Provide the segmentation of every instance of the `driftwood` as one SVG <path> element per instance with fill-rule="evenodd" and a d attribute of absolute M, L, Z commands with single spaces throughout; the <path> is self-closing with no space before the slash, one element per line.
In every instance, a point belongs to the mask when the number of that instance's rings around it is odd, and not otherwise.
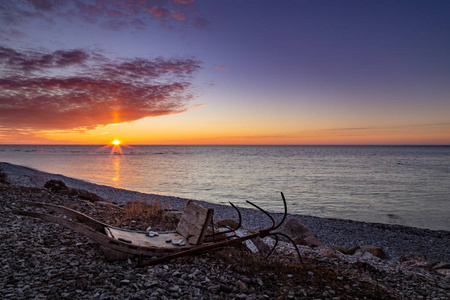
<path fill-rule="evenodd" d="M 282 233 L 274 232 L 285 221 L 287 213 L 286 201 L 282 192 L 281 194 L 284 205 L 284 215 L 282 221 L 276 225 L 274 219 L 268 213 L 252 202 L 246 201 L 251 205 L 260 210 L 271 219 L 272 223 L 271 227 L 245 235 L 239 229 L 242 223 L 241 216 L 239 209 L 231 203 L 238 213 L 239 219 L 238 226 L 229 230 L 210 234 L 206 234 L 208 227 L 212 222 L 213 210 L 205 208 L 191 201 L 188 202 L 176 230 L 172 232 L 160 232 L 152 236 L 147 232 L 132 231 L 113 227 L 98 221 L 86 215 L 66 207 L 47 203 L 41 203 L 27 202 L 28 205 L 47 209 L 65 215 L 63 217 L 32 211 L 14 210 L 14 214 L 39 218 L 54 223 L 59 224 L 86 236 L 105 247 L 124 253 L 139 256 L 139 265 L 150 265 L 176 258 L 195 254 L 205 251 L 236 244 L 260 237 L 273 236 L 276 240 L 275 245 L 268 255 L 272 254 L 278 243 L 278 236 L 284 236 L 293 243 L 301 262 L 301 257 L 297 247 L 289 237 Z M 153 257 L 149 260 L 144 260 L 144 257 Z"/>

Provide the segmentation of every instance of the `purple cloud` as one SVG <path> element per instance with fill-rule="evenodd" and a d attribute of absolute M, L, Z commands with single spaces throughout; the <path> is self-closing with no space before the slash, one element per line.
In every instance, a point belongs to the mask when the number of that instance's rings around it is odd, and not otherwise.
<path fill-rule="evenodd" d="M 159 8 L 154 11 L 153 16 L 158 19 L 167 19 L 171 14 L 170 10 L 169 10 L 165 8 Z"/>
<path fill-rule="evenodd" d="M 53 23 L 58 18 L 66 18 L 70 20 L 74 20 L 79 19 L 92 24 L 100 24 L 101 27 L 108 30 L 119 31 L 129 28 L 140 29 L 144 29 L 143 22 L 150 19 L 159 20 L 167 27 L 166 21 L 176 21 L 174 25 L 180 22 L 191 20 L 194 27 L 202 29 L 208 26 L 209 22 L 205 19 L 198 17 L 198 12 L 194 9 L 195 3 L 191 0 L 168 1 L 160 0 L 154 0 L 150 1 L 144 0 L 111 1 L 97 0 L 92 1 L 84 0 L 61 1 L 45 0 L 15 0 L 13 1 L 0 1 L 0 27 L 8 28 L 8 32 L 13 30 L 12 26 L 16 26 L 27 22 L 32 19 L 39 19 L 44 20 L 49 23 Z M 139 22 L 139 26 L 136 26 L 136 22 Z"/>
<path fill-rule="evenodd" d="M 28 130 L 56 130 L 89 129 L 114 123 L 129 122 L 151 116 L 159 116 L 182 112 L 192 97 L 189 92 L 193 73 L 200 69 L 200 62 L 192 58 L 178 59 L 149 59 L 141 58 L 112 60 L 99 53 L 82 49 L 49 52 L 37 51 L 27 52 L 0 47 L 0 131 L 9 128 Z"/>
<path fill-rule="evenodd" d="M 216 71 L 217 70 L 221 70 L 228 71 L 228 68 L 225 66 L 221 66 L 223 65 L 219 66 L 215 66 Z"/>

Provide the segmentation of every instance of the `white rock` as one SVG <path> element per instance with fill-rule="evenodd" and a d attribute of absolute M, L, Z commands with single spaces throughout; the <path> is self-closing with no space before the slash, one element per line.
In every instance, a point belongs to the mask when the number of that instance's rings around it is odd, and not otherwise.
<path fill-rule="evenodd" d="M 186 245 L 186 241 L 183 239 L 176 239 L 178 240 L 173 240 L 171 241 L 173 245 L 178 245 L 182 246 Z"/>

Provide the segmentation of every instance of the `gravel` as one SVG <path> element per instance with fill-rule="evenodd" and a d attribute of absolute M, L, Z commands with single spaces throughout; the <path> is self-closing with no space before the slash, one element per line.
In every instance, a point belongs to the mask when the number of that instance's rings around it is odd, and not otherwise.
<path fill-rule="evenodd" d="M 107 261 L 93 241 L 66 228 L 37 219 L 17 216 L 10 212 L 15 208 L 26 208 L 24 201 L 50 202 L 67 206 L 102 219 L 102 203 L 91 203 L 74 196 L 57 194 L 42 188 L 49 179 L 63 180 L 69 187 L 87 190 L 117 204 L 136 199 L 146 200 L 159 199 L 170 204 L 172 208 L 183 209 L 186 199 L 145 194 L 96 185 L 60 175 L 50 174 L 6 163 L 0 163 L 0 169 L 10 184 L 0 183 L 0 299 L 247 299 L 448 299 L 450 294 L 450 270 L 446 268 L 434 269 L 439 261 L 443 267 L 449 260 L 450 233 L 446 231 L 436 231 L 400 226 L 368 223 L 294 215 L 288 216 L 298 220 L 315 233 L 326 246 L 317 248 L 299 246 L 304 265 L 300 264 L 292 246 L 282 242 L 271 259 L 264 259 L 241 248 L 226 248 L 194 256 L 177 259 L 160 265 L 138 268 L 136 258 L 119 261 Z M 389 259 L 382 260 L 367 252 L 354 255 L 345 255 L 330 248 L 339 244 L 346 248 L 365 245 L 379 246 L 388 254 Z M 255 210 L 241 209 L 245 228 L 258 229 L 271 225 L 267 217 Z M 229 207 L 207 203 L 202 203 L 215 211 L 214 220 L 236 218 L 236 212 Z M 414 254 L 416 258 L 401 262 L 399 258 Z M 273 245 L 275 240 L 264 238 L 265 243 Z M 145 228 L 146 224 L 138 224 Z"/>

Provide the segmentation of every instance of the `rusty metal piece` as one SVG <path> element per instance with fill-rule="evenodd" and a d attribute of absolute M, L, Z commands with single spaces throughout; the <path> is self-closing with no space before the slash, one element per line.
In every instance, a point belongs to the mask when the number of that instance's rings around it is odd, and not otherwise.
<path fill-rule="evenodd" d="M 286 200 L 284 196 L 283 192 L 280 192 L 282 197 L 284 208 L 284 214 L 282 219 L 279 224 L 275 226 L 272 230 L 276 230 L 278 228 L 283 224 L 286 219 L 287 215 L 287 205 Z"/>
<path fill-rule="evenodd" d="M 201 246 L 190 249 L 183 251 L 178 252 L 165 256 L 145 261 L 140 264 L 140 266 L 152 265 L 163 262 L 171 260 L 177 258 L 197 254 L 206 251 L 227 246 L 241 242 L 258 237 L 260 233 L 255 233 L 250 235 L 242 237 L 232 237 L 232 239 L 210 244 L 209 245 Z"/>
<path fill-rule="evenodd" d="M 295 249 L 299 258 L 300 261 L 303 265 L 303 261 L 298 248 L 294 241 L 287 235 L 283 233 L 278 232 L 276 233 L 271 233 L 276 237 L 277 243 L 278 241 L 278 235 L 280 235 L 286 238 L 291 242 Z M 269 257 L 272 253 L 275 248 L 276 244 L 271 252 L 267 257 Z"/>
<path fill-rule="evenodd" d="M 261 208 L 257 205 L 247 200 L 246 202 L 257 208 L 257 209 L 261 211 L 267 216 L 271 219 L 272 223 L 272 226 L 268 228 L 260 230 L 260 237 L 263 238 L 266 236 L 270 235 L 269 233 L 275 226 L 275 221 L 273 217 L 267 212 L 263 209 Z"/>
<path fill-rule="evenodd" d="M 278 244 L 279 240 L 277 235 L 274 235 L 276 240 L 275 239 L 275 243 L 271 250 L 266 257 L 266 258 L 270 257 L 270 255 L 274 252 L 276 247 Z"/>
<path fill-rule="evenodd" d="M 231 233 L 239 229 L 241 229 L 240 228 L 242 224 L 242 218 L 240 210 L 231 202 L 229 202 L 232 207 L 237 211 L 238 215 L 238 220 L 239 218 L 238 224 L 235 228 L 228 230 L 219 232 L 220 235 L 227 234 L 227 233 Z M 207 235 L 207 237 L 212 237 L 214 242 L 215 240 L 215 236 L 216 236 L 214 232 L 214 227 L 212 223 L 212 231 L 213 231 L 212 235 Z"/>
<path fill-rule="evenodd" d="M 238 225 L 234 230 L 233 228 L 233 231 L 237 230 L 241 227 L 242 223 L 242 218 L 241 213 L 237 207 L 231 202 L 229 202 L 232 207 L 237 211 L 238 215 L 238 220 L 239 218 Z"/>
<path fill-rule="evenodd" d="M 272 227 L 267 229 L 263 230 L 260 231 L 260 237 L 263 238 L 267 236 L 274 236 L 275 238 L 275 243 L 273 247 L 269 253 L 266 257 L 267 258 L 274 252 L 276 247 L 277 247 L 279 240 L 278 235 L 280 235 L 286 238 L 291 242 L 295 249 L 299 258 L 300 261 L 303 265 L 303 261 L 302 259 L 298 248 L 294 241 L 287 235 L 283 233 L 279 232 L 270 232 L 280 227 L 285 221 L 287 216 L 287 203 L 285 198 L 283 192 L 281 192 L 281 196 L 283 201 L 284 208 L 284 212 L 282 220 L 276 225 L 274 219 L 270 216 L 271 215 L 258 206 L 248 201 L 246 201 L 260 210 L 268 216 L 269 216 L 273 223 Z"/>

